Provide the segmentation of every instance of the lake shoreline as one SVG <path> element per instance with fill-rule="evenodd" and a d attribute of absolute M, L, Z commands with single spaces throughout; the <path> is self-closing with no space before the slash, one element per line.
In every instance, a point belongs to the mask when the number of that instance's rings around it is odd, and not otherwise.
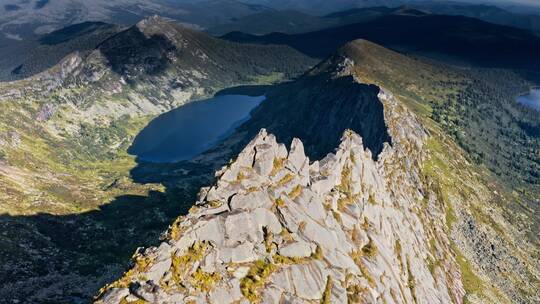
<path fill-rule="evenodd" d="M 540 112 L 540 86 L 536 86 L 532 88 L 531 88 L 528 93 L 525 93 L 520 95 L 516 98 L 516 102 L 520 105 L 532 110 Z"/>
<path fill-rule="evenodd" d="M 266 98 L 265 96 L 233 95 L 219 95 L 212 98 L 197 100 L 164 113 L 154 119 L 136 136 L 128 150 L 129 154 L 136 156 L 139 161 L 154 163 L 174 163 L 192 159 L 215 146 L 232 134 L 237 127 L 249 119 L 251 111 L 260 105 Z"/>

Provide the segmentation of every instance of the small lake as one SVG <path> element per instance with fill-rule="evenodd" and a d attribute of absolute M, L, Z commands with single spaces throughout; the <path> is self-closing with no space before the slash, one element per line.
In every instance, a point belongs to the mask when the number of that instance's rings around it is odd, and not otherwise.
<path fill-rule="evenodd" d="M 165 163 L 191 159 L 211 148 L 221 140 L 232 133 L 240 124 L 249 119 L 249 113 L 264 100 L 264 96 L 255 97 L 242 95 L 221 95 L 210 99 L 193 102 L 163 114 L 153 120 L 137 135 L 128 152 L 144 161 L 160 163 Z"/>
<path fill-rule="evenodd" d="M 520 96 L 518 97 L 518 101 L 519 103 L 536 110 L 540 112 L 540 89 L 533 89 L 529 94 Z"/>

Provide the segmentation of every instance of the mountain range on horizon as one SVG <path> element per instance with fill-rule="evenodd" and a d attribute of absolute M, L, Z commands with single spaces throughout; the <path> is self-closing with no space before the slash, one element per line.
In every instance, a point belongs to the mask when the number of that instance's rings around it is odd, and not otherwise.
<path fill-rule="evenodd" d="M 10 56 L 0 56 L 0 80 L 11 80 L 27 77 L 52 66 L 69 53 L 76 50 L 81 51 L 93 48 L 113 32 L 118 32 L 145 17 L 156 14 L 179 21 L 191 27 L 202 29 L 214 35 L 222 35 L 237 31 L 260 35 L 278 32 L 289 34 L 296 34 L 363 23 L 405 12 L 409 9 L 417 9 L 426 14 L 466 16 L 497 24 L 521 28 L 525 30 L 538 31 L 540 27 L 540 13 L 536 16 L 531 9 L 531 14 L 515 13 L 493 5 L 472 4 L 457 2 L 413 1 L 402 7 L 402 2 L 352 4 L 344 1 L 343 5 L 329 8 L 321 15 L 296 6 L 295 2 L 272 5 L 232 1 L 200 1 L 192 2 L 156 0 L 152 2 L 139 3 L 131 0 L 116 2 L 112 5 L 94 1 L 82 3 L 67 1 L 43 2 L 43 7 L 31 2 L 20 4 L 7 4 L 3 6 L 4 13 L 0 15 L 0 54 L 4 53 Z M 81 6 L 85 9 L 74 9 Z"/>
<path fill-rule="evenodd" d="M 522 96 L 534 103 L 540 80 L 539 15 L 511 9 L 509 5 L 428 1 L 382 1 L 324 1 L 316 2 L 279 0 L 143 1 L 11 1 L 0 10 L 0 222 L 0 302 L 17 303 L 535 303 L 540 302 L 540 114 Z M 164 149 L 173 156 L 177 146 L 202 145 L 198 140 L 213 138 L 196 156 L 175 162 L 144 159 L 132 151 L 145 132 L 162 144 L 147 150 Z M 209 107 L 237 107 L 238 96 L 255 102 L 246 117 L 226 124 L 210 115 Z M 171 137 L 187 114 L 198 120 L 197 126 L 182 130 L 186 137 Z M 216 136 L 203 127 L 223 128 Z M 221 96 L 227 105 L 214 101 Z"/>

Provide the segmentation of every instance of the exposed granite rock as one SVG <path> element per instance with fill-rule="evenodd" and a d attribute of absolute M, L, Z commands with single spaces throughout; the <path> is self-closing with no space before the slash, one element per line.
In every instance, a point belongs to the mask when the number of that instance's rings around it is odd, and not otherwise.
<path fill-rule="evenodd" d="M 56 107 L 55 105 L 50 103 L 45 103 L 47 104 L 44 104 L 38 113 L 36 117 L 36 120 L 41 121 L 45 121 L 51 118 L 54 114 L 57 109 L 57 105 Z"/>
<path fill-rule="evenodd" d="M 158 248 L 150 248 L 136 255 L 134 267 L 119 280 L 104 288 L 96 303 L 116 303 L 143 300 L 155 303 L 231 303 L 235 302 L 294 303 L 358 303 L 386 302 L 391 303 L 460 303 L 464 293 L 458 268 L 445 235 L 433 239 L 433 233 L 444 233 L 434 225 L 425 224 L 440 220 L 440 214 L 432 215 L 419 208 L 425 193 L 415 168 L 401 170 L 404 162 L 420 162 L 423 154 L 409 151 L 421 147 L 425 134 L 412 119 L 412 124 L 403 123 L 394 125 L 394 146 L 386 145 L 378 160 L 374 161 L 370 151 L 364 149 L 361 138 L 352 131 L 346 131 L 337 150 L 320 161 L 310 164 L 300 140 L 294 138 L 289 152 L 263 129 L 244 149 L 236 160 L 216 173 L 217 181 L 211 188 L 202 188 L 195 206 L 187 216 L 179 218 L 170 228 L 166 239 Z M 445 253 L 433 264 L 432 245 L 443 249 Z M 379 96 L 389 107 L 396 106 L 391 95 L 383 92 Z M 408 113 L 401 113 L 394 118 L 407 117 Z"/>

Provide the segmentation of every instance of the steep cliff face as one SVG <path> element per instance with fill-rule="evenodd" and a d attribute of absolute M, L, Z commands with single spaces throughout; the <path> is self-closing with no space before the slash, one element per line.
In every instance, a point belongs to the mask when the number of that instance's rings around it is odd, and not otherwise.
<path fill-rule="evenodd" d="M 97 303 L 120 303 L 142 301 L 161 303 L 209 302 L 214 303 L 252 302 L 279 303 L 286 301 L 297 303 L 372 303 L 377 302 L 400 303 L 461 303 L 464 292 L 459 269 L 442 226 L 444 215 L 439 204 L 423 185 L 419 168 L 425 156 L 422 150 L 427 135 L 414 116 L 396 102 L 391 93 L 381 92 L 377 95 L 388 110 L 385 116 L 394 145 L 386 145 L 375 162 L 370 151 L 364 148 L 361 137 L 349 130 L 345 132 L 336 150 L 319 161 L 310 161 L 300 140 L 294 138 L 289 150 L 263 129 L 244 149 L 233 162 L 216 173 L 217 181 L 213 186 L 201 190 L 198 201 L 187 216 L 179 218 L 170 228 L 163 243 L 158 246 L 136 253 L 133 267 L 120 279 L 102 290 Z"/>
<path fill-rule="evenodd" d="M 515 89 L 506 87 L 499 91 L 491 85 L 491 81 L 504 81 L 505 77 L 516 79 L 511 73 L 493 77 L 483 71 L 470 72 L 410 58 L 363 40 L 350 42 L 333 57 L 336 62 L 349 62 L 347 70 L 360 82 L 383 87 L 395 93 L 400 104 L 411 110 L 429 133 L 424 150 L 428 155 L 421 171 L 427 188 L 431 189 L 433 198 L 443 209 L 445 216 L 443 228 L 450 239 L 463 275 L 463 283 L 467 292 L 464 300 L 474 303 L 537 303 L 540 299 L 537 291 L 540 278 L 539 244 L 537 240 L 538 206 L 537 183 L 514 183 L 507 181 L 506 176 L 525 177 L 532 163 L 524 170 L 514 167 L 506 167 L 506 175 L 497 174 L 487 159 L 484 164 L 473 158 L 475 147 L 462 143 L 472 141 L 479 146 L 497 137 L 497 150 L 481 153 L 488 159 L 499 156 L 508 147 L 514 145 L 522 138 L 518 129 L 515 135 L 509 135 L 517 129 L 511 124 L 505 124 L 502 119 L 488 124 L 495 130 L 504 125 L 508 133 L 498 131 L 482 137 L 476 135 L 473 128 L 465 127 L 468 121 L 491 120 L 492 116 L 470 115 L 478 108 L 485 107 L 504 116 L 507 109 L 515 107 Z M 460 118 L 457 127 L 449 128 L 451 117 L 437 120 L 437 109 L 441 106 L 461 108 L 452 115 Z M 531 117 L 526 111 L 512 110 L 513 122 L 526 121 Z M 527 137 L 528 146 L 537 146 L 537 138 Z M 527 159 L 535 159 L 533 154 L 525 153 Z"/>
<path fill-rule="evenodd" d="M 301 139 L 305 146 L 307 155 L 313 158 L 321 158 L 335 149 L 343 132 L 350 128 L 362 136 L 365 147 L 371 150 L 375 159 L 383 149 L 384 143 L 392 143 L 385 123 L 383 105 L 377 96 L 380 90 L 377 86 L 363 84 L 356 81 L 351 74 L 340 74 L 333 70 L 312 71 L 293 82 L 284 84 L 266 94 L 267 101 L 251 113 L 252 119 L 239 129 L 253 136 L 262 128 L 266 128 L 269 132 L 275 134 L 279 141 L 289 142 L 295 137 Z"/>

